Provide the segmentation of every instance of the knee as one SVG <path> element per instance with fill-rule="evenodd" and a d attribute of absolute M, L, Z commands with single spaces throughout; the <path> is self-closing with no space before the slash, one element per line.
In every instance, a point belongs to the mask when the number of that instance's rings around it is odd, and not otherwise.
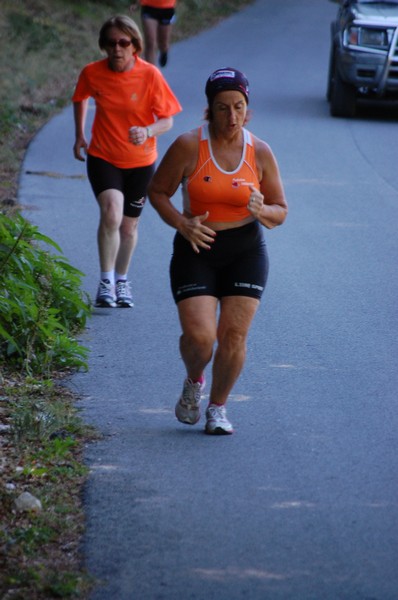
<path fill-rule="evenodd" d="M 235 351 L 245 349 L 246 345 L 247 333 L 231 325 L 223 330 L 218 332 L 218 343 L 219 347 L 227 350 L 232 352 Z"/>
<path fill-rule="evenodd" d="M 145 51 L 148 52 L 153 52 L 156 48 L 156 41 L 155 37 L 151 34 L 147 34 L 145 38 Z"/>
<path fill-rule="evenodd" d="M 213 348 L 215 341 L 215 335 L 209 330 L 201 330 L 199 331 L 195 331 L 185 332 L 181 337 L 181 344 L 186 346 L 188 348 L 193 349 L 201 355 L 205 355 L 212 354 Z"/>
<path fill-rule="evenodd" d="M 120 226 L 120 232 L 121 238 L 126 239 L 134 239 L 137 233 L 138 223 L 138 219 L 133 218 L 129 218 L 123 220 Z"/>
<path fill-rule="evenodd" d="M 123 217 L 121 200 L 118 195 L 114 194 L 112 195 L 105 192 L 99 195 L 98 199 L 100 210 L 100 226 L 110 230 L 114 230 L 120 227 Z"/>
<path fill-rule="evenodd" d="M 120 227 L 121 219 L 120 210 L 119 212 L 118 207 L 110 203 L 106 208 L 102 209 L 101 216 L 100 225 L 105 228 L 109 230 L 116 230 Z"/>

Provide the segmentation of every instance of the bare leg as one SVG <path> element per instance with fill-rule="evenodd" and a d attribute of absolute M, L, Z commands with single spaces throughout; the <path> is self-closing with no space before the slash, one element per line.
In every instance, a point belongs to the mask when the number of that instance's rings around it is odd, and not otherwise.
<path fill-rule="evenodd" d="M 109 189 L 98 195 L 98 202 L 100 210 L 100 220 L 97 235 L 99 258 L 101 271 L 112 271 L 115 267 L 116 257 L 119 249 L 120 241 L 120 228 L 123 217 L 123 195 L 120 191 L 113 189 Z"/>
<path fill-rule="evenodd" d="M 158 34 L 157 39 L 158 47 L 161 52 L 168 52 L 170 46 L 170 42 L 172 26 L 170 25 L 162 25 L 160 24 L 158 28 Z"/>
<path fill-rule="evenodd" d="M 111 271 L 115 270 L 119 273 L 127 273 L 130 264 L 131 258 L 137 243 L 138 235 L 138 226 L 139 218 L 135 218 L 123 216 L 123 205 L 124 201 L 123 194 L 118 190 L 110 189 L 101 193 L 98 198 L 98 202 L 100 209 L 100 220 L 97 237 L 98 243 L 100 265 L 101 271 Z"/>
<path fill-rule="evenodd" d="M 183 332 L 180 338 L 180 349 L 181 355 L 187 370 L 187 377 L 193 380 L 198 380 L 201 376 L 206 366 L 211 361 L 216 335 L 217 299 L 209 296 L 195 297 L 189 298 L 178 303 L 179 316 Z"/>
<path fill-rule="evenodd" d="M 153 64 L 156 64 L 156 43 L 157 37 L 158 21 L 154 19 L 148 18 L 143 18 L 142 22 L 145 44 L 144 52 L 145 60 Z"/>
<path fill-rule="evenodd" d="M 222 298 L 218 330 L 218 346 L 214 357 L 212 382 L 209 403 L 223 405 L 227 402 L 228 396 L 237 380 L 243 367 L 246 355 L 246 340 L 251 323 L 259 305 L 259 301 L 251 298 L 236 296 Z"/>
<path fill-rule="evenodd" d="M 138 239 L 138 226 L 139 218 L 135 218 L 124 216 L 119 230 L 120 236 L 120 243 L 116 258 L 115 269 L 117 273 L 123 274 L 127 274 L 133 253 L 135 249 Z"/>

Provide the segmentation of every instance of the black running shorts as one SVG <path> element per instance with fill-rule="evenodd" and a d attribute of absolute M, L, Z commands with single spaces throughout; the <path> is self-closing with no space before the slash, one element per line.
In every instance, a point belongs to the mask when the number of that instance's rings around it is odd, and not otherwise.
<path fill-rule="evenodd" d="M 124 196 L 124 215 L 131 217 L 139 217 L 146 201 L 147 188 L 155 169 L 155 164 L 142 167 L 127 169 L 121 169 L 102 159 L 87 154 L 87 173 L 91 186 L 96 197 L 102 192 L 109 189 L 115 189 L 121 191 Z"/>
<path fill-rule="evenodd" d="M 260 299 L 264 290 L 268 274 L 268 256 L 261 225 L 256 221 L 240 227 L 217 232 L 215 240 L 210 250 L 200 249 L 200 253 L 195 253 L 190 244 L 182 235 L 177 232 L 174 239 L 173 253 L 170 265 L 170 277 L 172 293 L 176 303 L 184 299 L 195 296 L 208 295 L 220 298 L 227 296 L 245 296 Z"/>
<path fill-rule="evenodd" d="M 141 18 L 144 19 L 148 18 L 153 19 L 158 21 L 160 25 L 168 25 L 172 24 L 174 20 L 175 10 L 174 8 L 157 8 L 149 6 L 141 6 Z"/>

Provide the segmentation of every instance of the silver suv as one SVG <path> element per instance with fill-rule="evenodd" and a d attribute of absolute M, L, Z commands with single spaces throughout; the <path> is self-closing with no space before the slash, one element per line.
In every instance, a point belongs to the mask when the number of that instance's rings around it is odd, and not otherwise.
<path fill-rule="evenodd" d="M 331 116 L 348 117 L 355 116 L 358 101 L 362 98 L 377 99 L 398 99 L 398 0 L 341 0 L 336 19 L 331 25 L 331 46 L 327 92 L 327 98 L 330 103 Z"/>

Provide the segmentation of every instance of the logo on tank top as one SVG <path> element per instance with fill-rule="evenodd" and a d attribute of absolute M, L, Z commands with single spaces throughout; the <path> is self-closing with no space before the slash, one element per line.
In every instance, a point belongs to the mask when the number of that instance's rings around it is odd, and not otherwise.
<path fill-rule="evenodd" d="M 234 178 L 232 181 L 232 187 L 237 188 L 241 186 L 252 186 L 255 184 L 252 182 L 247 182 L 246 179 L 242 178 Z"/>
<path fill-rule="evenodd" d="M 204 181 L 208 183 L 210 183 L 212 181 L 212 177 L 210 176 L 205 176 L 203 177 L 203 181 Z"/>

